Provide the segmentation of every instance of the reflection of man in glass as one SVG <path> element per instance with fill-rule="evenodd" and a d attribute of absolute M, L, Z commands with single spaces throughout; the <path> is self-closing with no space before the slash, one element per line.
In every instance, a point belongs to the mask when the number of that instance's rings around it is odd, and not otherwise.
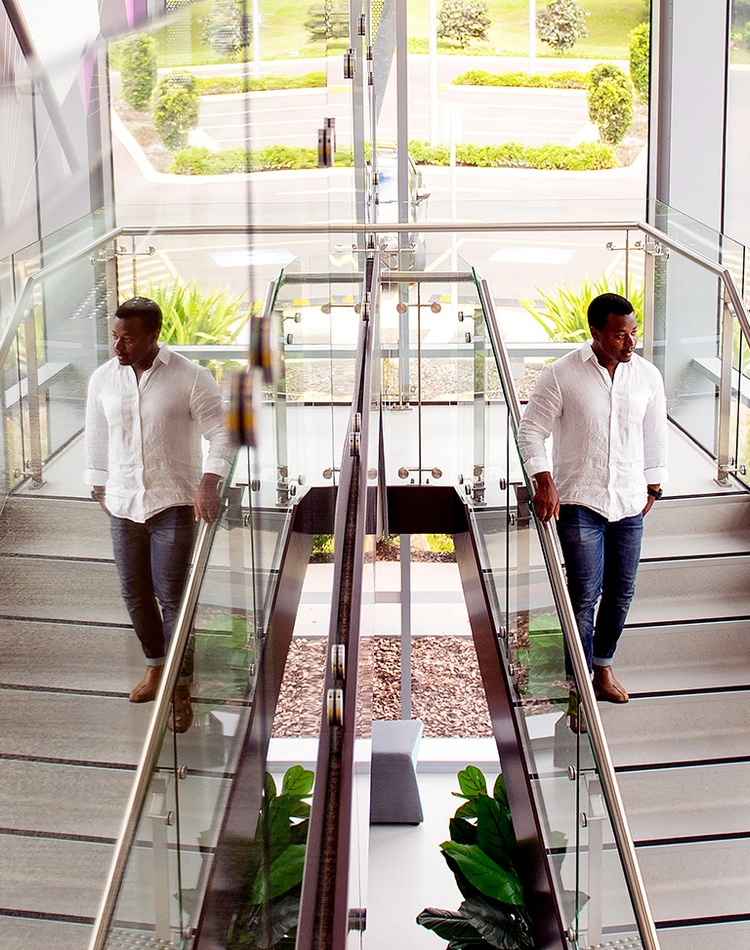
<path fill-rule="evenodd" d="M 158 305 L 148 298 L 135 297 L 123 303 L 116 311 L 112 327 L 112 341 L 115 357 L 95 371 L 89 383 L 86 429 L 86 483 L 93 485 L 92 496 L 110 517 L 110 528 L 122 595 L 145 656 L 146 673 L 129 695 L 130 702 L 148 702 L 155 698 L 188 571 L 197 522 L 202 519 L 210 523 L 216 519 L 220 504 L 219 483 L 228 473 L 233 452 L 224 425 L 220 392 L 211 372 L 158 343 L 163 316 Z M 191 671 L 185 669 L 174 696 L 174 726 L 184 732 L 193 720 L 188 679 Z M 203 474 L 201 434 L 210 444 Z"/>
<path fill-rule="evenodd" d="M 660 484 L 666 480 L 667 431 L 664 386 L 659 370 L 634 352 L 637 340 L 636 320 L 630 301 L 616 294 L 602 294 L 591 302 L 587 314 L 593 340 L 544 368 L 524 414 L 519 431 L 519 443 L 526 470 L 536 483 L 532 502 L 541 521 L 555 519 L 565 561 L 569 593 L 596 694 L 609 702 L 626 703 L 630 696 L 613 674 L 613 659 L 634 592 L 640 553 L 644 516 L 661 495 Z M 544 444 L 551 433 L 553 461 L 551 471 Z"/>

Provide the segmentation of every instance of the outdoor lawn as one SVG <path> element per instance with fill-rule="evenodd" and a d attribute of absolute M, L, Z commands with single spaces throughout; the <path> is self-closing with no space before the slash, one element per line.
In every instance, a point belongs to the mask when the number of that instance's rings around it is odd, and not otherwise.
<path fill-rule="evenodd" d="M 649 16 L 647 0 L 579 0 L 579 6 L 589 14 L 587 21 L 588 37 L 581 39 L 567 55 L 574 58 L 627 60 L 630 30 Z M 322 8 L 323 0 L 259 0 L 258 7 L 262 25 L 260 49 L 261 60 L 321 56 L 326 54 L 326 46 L 322 41 L 312 42 L 304 25 L 312 8 Z M 527 56 L 529 49 L 529 0 L 488 0 L 487 6 L 491 20 L 489 42 L 460 50 L 454 45 L 439 48 L 441 52 L 449 52 Z M 203 21 L 211 5 L 211 0 L 201 0 L 193 6 L 191 34 L 188 38 L 182 23 L 166 25 L 155 33 L 160 65 L 196 65 L 228 61 L 217 58 L 208 45 L 201 42 Z M 409 0 L 407 21 L 410 50 L 427 52 L 428 34 L 429 0 Z M 536 56 L 556 56 L 548 46 L 537 41 Z M 348 41 L 338 40 L 328 44 L 328 52 L 337 52 L 346 47 Z M 243 58 L 252 58 L 253 52 L 251 44 Z M 537 0 L 537 10 L 546 5 L 544 0 Z M 252 9 L 251 1 L 247 0 L 248 12 Z"/>

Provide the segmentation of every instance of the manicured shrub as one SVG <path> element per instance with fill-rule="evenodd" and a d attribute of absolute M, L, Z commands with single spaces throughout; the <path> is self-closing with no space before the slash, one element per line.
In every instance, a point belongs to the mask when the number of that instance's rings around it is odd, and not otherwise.
<path fill-rule="evenodd" d="M 512 142 L 499 145 L 480 145 L 469 143 L 459 143 L 456 148 L 456 162 L 461 165 L 479 167 L 508 167 L 581 171 L 606 169 L 616 167 L 617 161 L 611 147 L 601 142 L 588 142 L 573 146 L 552 145 L 528 146 Z M 242 148 L 215 152 L 199 147 L 184 148 L 175 155 L 170 167 L 171 173 L 190 175 L 213 175 L 283 169 L 309 169 L 317 167 L 317 149 L 274 145 L 250 152 Z M 448 165 L 450 161 L 450 147 L 444 144 L 432 146 L 426 141 L 413 140 L 409 144 L 409 153 L 417 164 Z M 351 150 L 337 150 L 336 164 L 341 167 L 352 164 Z"/>
<path fill-rule="evenodd" d="M 634 91 L 631 81 L 623 75 L 622 81 L 614 77 L 602 79 L 599 83 L 591 85 L 587 96 L 590 119 L 598 128 L 601 141 L 615 146 L 623 139 L 632 121 L 634 112 Z"/>
<path fill-rule="evenodd" d="M 174 72 L 163 78 L 157 85 L 153 95 L 154 119 L 154 126 L 166 146 L 173 150 L 179 149 L 187 144 L 189 132 L 197 126 L 199 117 L 199 97 L 196 90 L 196 80 L 192 74 L 185 72 Z"/>
<path fill-rule="evenodd" d="M 558 53 L 563 53 L 572 48 L 579 39 L 588 36 L 585 20 L 588 14 L 584 11 L 572 0 L 555 0 L 537 13 L 536 26 L 539 39 L 550 46 Z"/>
<path fill-rule="evenodd" d="M 202 42 L 209 45 L 218 55 L 235 58 L 240 51 L 249 46 L 252 40 L 253 23 L 252 16 L 245 11 L 242 0 L 214 0 L 204 23 Z"/>
<path fill-rule="evenodd" d="M 443 0 L 438 16 L 437 36 L 442 39 L 454 39 L 463 47 L 468 45 L 475 40 L 487 41 L 488 37 L 488 29 L 491 24 L 487 4 L 484 0 Z"/>
<path fill-rule="evenodd" d="M 199 95 L 229 94 L 243 93 L 250 91 L 266 91 L 307 88 L 325 88 L 328 82 L 325 71 L 315 71 L 299 76 L 293 76 L 278 74 L 260 77 L 243 76 L 226 76 L 222 75 L 206 77 L 197 77 L 197 83 L 196 88 Z"/>
<path fill-rule="evenodd" d="M 121 93 L 125 101 L 133 108 L 139 111 L 146 111 L 149 107 L 151 96 L 157 81 L 157 68 L 154 39 L 146 34 L 136 34 L 118 44 L 117 53 L 120 64 Z"/>
<path fill-rule="evenodd" d="M 615 64 L 607 62 L 602 62 L 593 67 L 588 74 L 588 84 L 589 88 L 598 86 L 603 81 L 609 79 L 613 79 L 626 85 L 629 79 L 621 68 Z"/>
<path fill-rule="evenodd" d="M 650 69 L 650 25 L 647 21 L 640 24 L 631 31 L 629 49 L 630 77 L 641 100 L 646 101 L 649 93 Z"/>
<path fill-rule="evenodd" d="M 491 73 L 485 70 L 475 69 L 459 75 L 452 80 L 453 85 L 467 85 L 509 87 L 551 88 L 587 88 L 590 74 L 571 70 L 545 74 L 520 72 Z"/>
<path fill-rule="evenodd" d="M 327 40 L 345 38 L 349 36 L 349 13 L 348 4 L 340 3 L 335 3 L 331 0 L 325 0 L 324 3 L 309 8 L 308 17 L 304 25 L 308 32 L 312 41 Z"/>

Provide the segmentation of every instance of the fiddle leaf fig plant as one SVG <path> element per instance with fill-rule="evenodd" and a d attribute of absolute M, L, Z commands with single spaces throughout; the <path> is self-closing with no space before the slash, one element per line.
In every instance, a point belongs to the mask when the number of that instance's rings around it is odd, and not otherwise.
<path fill-rule="evenodd" d="M 490 795 L 483 772 L 470 764 L 458 774 L 460 792 L 453 794 L 464 800 L 449 823 L 450 839 L 440 845 L 441 851 L 464 898 L 457 912 L 427 907 L 417 918 L 417 922 L 448 942 L 448 950 L 529 950 L 534 947 L 529 914 L 525 904 L 523 888 L 516 869 L 519 859 L 519 852 L 513 828 L 503 776 L 498 776 Z"/>
<path fill-rule="evenodd" d="M 256 834 L 241 859 L 244 875 L 243 898 L 234 916 L 227 938 L 226 950 L 294 950 L 298 920 L 310 810 L 308 799 L 312 792 L 315 773 L 296 764 L 285 773 L 280 791 L 270 773 L 266 774 Z"/>

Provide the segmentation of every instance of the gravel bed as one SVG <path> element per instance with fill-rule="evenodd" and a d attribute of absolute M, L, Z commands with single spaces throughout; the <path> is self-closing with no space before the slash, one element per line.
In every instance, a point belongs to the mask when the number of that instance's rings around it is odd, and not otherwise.
<path fill-rule="evenodd" d="M 463 637 L 418 637 L 413 640 L 412 673 L 412 716 L 423 721 L 425 737 L 486 737 L 492 734 L 487 706 L 472 641 Z M 294 638 L 285 670 L 273 731 L 273 736 L 296 737 L 314 737 L 319 734 L 326 644 L 325 638 Z M 400 644 L 397 639 L 384 637 L 373 640 L 373 719 L 399 719 L 401 714 L 400 691 Z"/>

